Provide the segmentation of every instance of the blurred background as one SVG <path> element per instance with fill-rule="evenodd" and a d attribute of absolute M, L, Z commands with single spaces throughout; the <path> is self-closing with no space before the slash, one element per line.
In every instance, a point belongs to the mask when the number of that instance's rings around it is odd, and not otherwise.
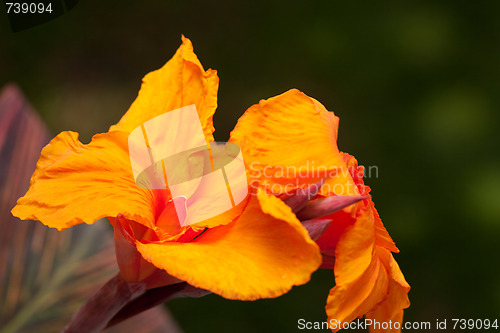
<path fill-rule="evenodd" d="M 367 2 L 331 1 L 261 1 L 245 2 L 163 1 L 135 2 L 83 0 L 70 12 L 48 23 L 17 33 L 11 31 L 5 13 L 0 13 L 0 87 L 11 81 L 18 84 L 54 134 L 67 130 L 80 132 L 82 142 L 89 142 L 93 134 L 107 131 L 110 125 L 116 123 L 136 97 L 144 74 L 161 67 L 172 56 L 181 42 L 181 33 L 192 40 L 196 53 L 205 68 L 217 69 L 220 80 L 218 110 L 214 117 L 216 141 L 226 141 L 238 118 L 251 105 L 295 87 L 317 99 L 340 117 L 339 148 L 356 156 L 361 165 L 378 167 L 378 177 L 373 173 L 364 182 L 370 186 L 378 210 L 387 229 L 401 251 L 395 257 L 412 288 L 409 295 L 412 305 L 405 313 L 405 321 L 434 321 L 445 318 L 500 319 L 500 271 L 498 258 L 500 234 L 500 161 L 498 132 L 500 127 L 500 1 L 444 1 L 394 2 L 383 5 Z M 174 300 L 167 305 L 185 332 L 294 332 L 299 318 L 309 321 L 326 321 L 324 308 L 327 296 L 334 283 L 333 271 L 317 271 L 308 285 L 297 287 L 279 299 L 250 302 L 229 301 L 214 295 L 198 299 Z"/>

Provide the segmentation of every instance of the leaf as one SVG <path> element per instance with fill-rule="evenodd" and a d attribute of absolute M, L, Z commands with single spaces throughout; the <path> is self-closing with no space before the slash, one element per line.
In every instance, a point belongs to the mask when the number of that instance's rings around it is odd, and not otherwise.
<path fill-rule="evenodd" d="M 34 171 L 41 149 L 49 140 L 50 135 L 46 127 L 15 85 L 8 85 L 0 93 L 0 288 L 0 332 L 57 332 L 64 328 L 76 310 L 105 283 L 117 273 L 112 232 L 105 221 L 99 221 L 92 225 L 80 225 L 61 232 L 47 227 L 38 222 L 22 221 L 12 216 L 10 212 L 17 199 L 27 191 L 31 175 Z M 144 332 L 180 332 L 179 328 L 167 312 L 162 307 L 156 307 L 112 327 L 107 332 L 137 331 Z"/>

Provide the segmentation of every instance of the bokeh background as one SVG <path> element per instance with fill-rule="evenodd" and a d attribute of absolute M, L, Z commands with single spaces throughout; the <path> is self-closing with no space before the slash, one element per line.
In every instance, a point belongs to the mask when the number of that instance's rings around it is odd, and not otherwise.
<path fill-rule="evenodd" d="M 5 13 L 0 14 L 0 87 L 10 81 L 18 84 L 54 134 L 64 130 L 79 131 L 83 142 L 117 122 L 135 98 L 144 74 L 161 66 L 176 52 L 182 33 L 192 40 L 197 54 L 205 68 L 217 69 L 220 79 L 219 106 L 214 119 L 216 140 L 225 142 L 240 115 L 251 105 L 292 88 L 298 88 L 321 102 L 340 117 L 339 148 L 356 156 L 361 164 L 378 167 L 378 174 L 366 179 L 382 219 L 401 252 L 395 256 L 412 288 L 410 294 L 411 306 L 405 313 L 406 321 L 432 321 L 448 318 L 500 318 L 500 271 L 499 267 L 500 215 L 500 161 L 498 133 L 500 129 L 500 1 L 351 2 L 347 1 L 257 1 L 249 2 L 161 1 L 135 2 L 83 0 L 70 12 L 55 20 L 22 32 L 12 34 Z M 212 295 L 198 300 L 188 299 L 174 300 L 167 305 L 185 332 L 297 332 L 297 320 L 326 321 L 324 307 L 329 289 L 333 288 L 334 278 L 332 271 L 318 271 L 310 282 L 277 299 L 248 302 L 231 301 Z"/>

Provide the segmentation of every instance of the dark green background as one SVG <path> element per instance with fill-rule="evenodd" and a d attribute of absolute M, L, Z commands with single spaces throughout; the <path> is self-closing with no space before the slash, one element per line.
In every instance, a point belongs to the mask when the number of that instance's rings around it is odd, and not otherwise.
<path fill-rule="evenodd" d="M 54 133 L 69 129 L 79 132 L 83 141 L 88 142 L 94 133 L 104 132 L 120 118 L 137 95 L 142 77 L 148 72 L 162 66 L 176 51 L 182 33 L 190 38 L 204 67 L 217 69 L 220 79 L 219 106 L 215 116 L 216 140 L 225 141 L 240 115 L 251 105 L 295 87 L 316 98 L 340 117 L 339 148 L 356 156 L 361 164 L 378 167 L 378 176 L 366 179 L 382 219 L 401 252 L 395 256 L 412 288 L 410 292 L 411 307 L 405 313 L 405 320 L 434 322 L 438 318 L 500 318 L 500 272 L 498 265 L 500 230 L 500 155 L 498 149 L 500 94 L 500 1 L 351 2 L 347 1 L 258 1 L 248 2 L 161 1 L 139 2 L 109 1 L 81 1 L 74 9 L 56 20 L 22 32 L 11 33 L 5 13 L 0 14 L 0 85 L 13 81 L 18 83 Z M 170 302 L 169 307 L 185 332 L 296 332 L 298 319 L 325 320 L 324 306 L 328 292 L 335 282 L 331 270 L 314 273 L 308 285 L 295 288 L 280 299 L 251 302 L 229 301 L 213 295 L 199 300 L 185 299 Z"/>

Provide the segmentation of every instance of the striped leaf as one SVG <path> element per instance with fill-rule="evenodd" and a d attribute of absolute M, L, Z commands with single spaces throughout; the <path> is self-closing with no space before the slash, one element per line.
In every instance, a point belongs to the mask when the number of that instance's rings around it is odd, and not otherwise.
<path fill-rule="evenodd" d="M 38 222 L 20 220 L 12 216 L 10 212 L 19 197 L 27 191 L 30 177 L 33 172 L 41 150 L 51 136 L 43 122 L 26 100 L 16 85 L 8 85 L 0 92 L 0 332 L 57 332 L 64 328 L 76 310 L 105 283 L 117 273 L 117 266 L 115 261 L 113 235 L 106 221 L 99 221 L 92 225 L 80 225 L 61 232 L 47 227 Z M 156 307 L 112 327 L 107 332 L 137 331 L 142 332 L 181 332 L 166 310 L 160 307 Z"/>

